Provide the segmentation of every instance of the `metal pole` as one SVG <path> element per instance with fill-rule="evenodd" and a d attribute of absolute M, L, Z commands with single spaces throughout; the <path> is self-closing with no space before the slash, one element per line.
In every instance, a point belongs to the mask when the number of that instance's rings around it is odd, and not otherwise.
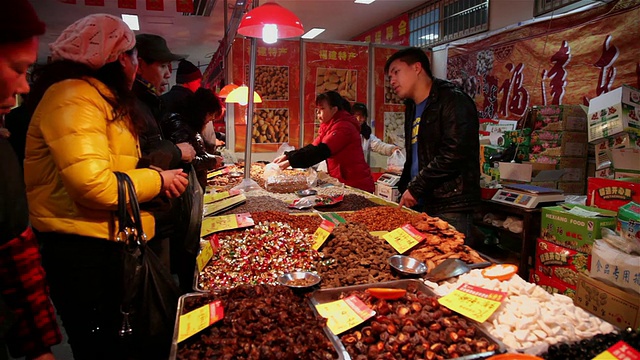
<path fill-rule="evenodd" d="M 249 78 L 248 93 L 247 116 L 245 159 L 245 179 L 250 179 L 251 157 L 252 135 L 254 108 L 254 94 L 255 84 L 256 52 L 256 38 L 251 37 L 250 54 L 250 59 Z"/>

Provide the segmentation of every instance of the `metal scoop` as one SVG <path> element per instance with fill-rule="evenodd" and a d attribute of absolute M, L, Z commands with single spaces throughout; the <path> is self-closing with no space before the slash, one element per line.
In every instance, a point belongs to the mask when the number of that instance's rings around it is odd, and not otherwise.
<path fill-rule="evenodd" d="M 459 259 L 446 259 L 425 276 L 425 279 L 433 282 L 437 282 L 461 275 L 466 273 L 473 269 L 483 268 L 491 265 L 491 262 L 485 262 L 473 264 L 468 264 Z"/>

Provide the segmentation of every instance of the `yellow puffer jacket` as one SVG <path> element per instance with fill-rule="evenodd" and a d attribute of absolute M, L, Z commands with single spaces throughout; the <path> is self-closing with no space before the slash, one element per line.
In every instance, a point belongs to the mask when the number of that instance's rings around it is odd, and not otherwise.
<path fill-rule="evenodd" d="M 162 184 L 161 176 L 157 171 L 149 169 L 135 169 L 140 155 L 138 141 L 128 128 L 129 119 L 121 117 L 113 120 L 113 108 L 99 93 L 112 97 L 110 90 L 102 83 L 95 79 L 79 80 L 63 80 L 48 89 L 36 109 L 28 129 L 24 169 L 31 224 L 39 231 L 66 233 L 105 239 L 114 240 L 117 234 L 117 224 L 115 212 L 117 205 L 117 181 L 114 171 L 126 172 L 131 178 L 135 186 L 139 202 L 143 203 L 152 199 L 160 193 Z M 149 212 L 142 212 L 143 229 L 150 240 L 154 235 L 154 218 Z"/>

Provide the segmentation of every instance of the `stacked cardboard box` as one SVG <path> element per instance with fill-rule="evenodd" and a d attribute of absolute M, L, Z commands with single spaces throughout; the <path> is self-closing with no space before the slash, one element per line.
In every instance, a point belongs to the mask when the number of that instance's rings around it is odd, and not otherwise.
<path fill-rule="evenodd" d="M 587 122 L 586 114 L 580 106 L 576 105 L 551 105 L 533 107 L 533 130 L 531 136 L 529 162 L 555 165 L 555 169 L 561 169 L 565 171 L 555 187 L 562 190 L 567 194 L 585 194 L 588 147 Z"/>

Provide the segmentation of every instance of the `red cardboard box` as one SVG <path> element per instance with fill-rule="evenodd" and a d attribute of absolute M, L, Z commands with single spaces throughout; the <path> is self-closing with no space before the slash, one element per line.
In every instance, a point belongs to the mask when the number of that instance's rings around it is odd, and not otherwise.
<path fill-rule="evenodd" d="M 565 283 L 553 278 L 546 276 L 542 272 L 535 270 L 532 276 L 535 284 L 541 287 L 548 292 L 552 294 L 556 293 L 561 294 L 568 296 L 573 299 L 575 299 L 575 297 L 577 286 L 570 286 Z"/>
<path fill-rule="evenodd" d="M 538 239 L 536 243 L 536 251 L 535 270 L 550 279 L 562 283 L 566 286 L 574 290 L 577 286 L 578 276 L 581 273 L 588 275 L 591 261 L 589 254 L 584 253 L 558 245 L 542 239 Z"/>
<path fill-rule="evenodd" d="M 640 179 L 632 181 L 627 181 L 599 178 L 588 178 L 587 187 L 587 205 L 609 210 L 616 211 L 622 206 L 627 204 L 632 201 L 640 204 Z"/>

